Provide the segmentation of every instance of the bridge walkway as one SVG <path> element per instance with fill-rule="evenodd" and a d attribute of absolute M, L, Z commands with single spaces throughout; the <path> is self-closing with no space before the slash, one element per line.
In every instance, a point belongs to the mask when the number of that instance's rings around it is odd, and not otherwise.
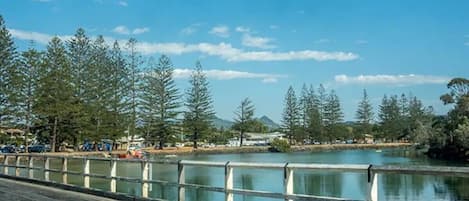
<path fill-rule="evenodd" d="M 72 201 L 112 201 L 115 199 L 111 199 L 78 192 L 65 190 L 51 187 L 34 184 L 29 183 L 10 179 L 0 178 L 0 200 L 9 201 L 65 201 L 63 200 Z"/>

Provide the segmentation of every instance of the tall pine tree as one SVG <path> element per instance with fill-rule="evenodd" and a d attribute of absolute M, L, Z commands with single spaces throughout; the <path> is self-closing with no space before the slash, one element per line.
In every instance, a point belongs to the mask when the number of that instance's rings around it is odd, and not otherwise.
<path fill-rule="evenodd" d="M 146 75 L 143 84 L 144 88 L 142 96 L 142 115 L 146 121 L 147 126 L 150 126 L 150 130 L 151 134 L 148 136 L 153 140 L 159 140 L 159 148 L 162 149 L 164 145 L 175 133 L 175 128 L 177 121 L 177 117 L 179 113 L 178 109 L 180 105 L 178 101 L 179 97 L 178 91 L 175 85 L 173 77 L 173 67 L 169 57 L 162 55 L 156 65 L 150 64 L 151 72 Z"/>
<path fill-rule="evenodd" d="M 365 89 L 363 91 L 363 97 L 361 101 L 359 103 L 358 108 L 356 114 L 356 118 L 358 121 L 360 125 L 360 132 L 363 134 L 371 134 L 373 117 L 373 108 L 371 104 L 367 93 Z"/>
<path fill-rule="evenodd" d="M 235 120 L 234 118 L 235 123 L 232 128 L 240 132 L 240 146 L 243 146 L 243 142 L 245 137 L 245 132 L 249 131 L 251 128 L 252 123 L 254 120 L 253 116 L 254 116 L 255 107 L 249 98 L 245 98 L 238 107 L 235 113 Z"/>
<path fill-rule="evenodd" d="M 202 69 L 200 62 L 197 62 L 194 70 L 192 73 L 190 81 L 191 87 L 187 90 L 186 95 L 186 101 L 185 106 L 187 107 L 187 111 L 184 114 L 184 124 L 192 133 L 193 147 L 197 149 L 197 141 L 205 131 L 206 133 L 211 126 L 211 122 L 214 117 L 215 112 L 213 110 L 212 100 L 209 89 L 209 84 L 207 80 L 206 76 Z"/>
<path fill-rule="evenodd" d="M 14 81 L 16 72 L 17 57 L 18 57 L 14 43 L 10 33 L 6 27 L 5 23 L 2 16 L 0 14 L 0 126 L 7 126 L 8 123 L 13 115 L 14 111 L 12 100 L 15 93 Z"/>
<path fill-rule="evenodd" d="M 38 87 L 36 91 L 37 104 L 35 105 L 34 110 L 41 118 L 45 127 L 47 128 L 46 131 L 49 135 L 52 151 L 56 151 L 57 144 L 58 144 L 74 133 L 67 133 L 70 117 L 73 113 L 77 112 L 74 108 L 69 106 L 74 103 L 74 89 L 71 83 L 71 73 L 70 62 L 67 56 L 65 48 L 62 42 L 58 37 L 54 37 L 48 44 L 46 53 L 44 66 L 40 68 L 38 72 L 39 78 L 38 83 Z"/>
<path fill-rule="evenodd" d="M 295 92 L 292 86 L 290 86 L 285 96 L 284 102 L 284 106 L 282 122 L 283 129 L 284 129 L 289 140 L 289 143 L 292 144 L 293 140 L 296 136 L 299 125 L 300 118 L 299 114 L 299 110 L 297 98 L 295 94 Z"/>

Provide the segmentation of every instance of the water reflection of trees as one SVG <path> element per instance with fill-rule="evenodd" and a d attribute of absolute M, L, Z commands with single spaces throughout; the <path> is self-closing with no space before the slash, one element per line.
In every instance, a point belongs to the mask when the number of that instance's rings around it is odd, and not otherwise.
<path fill-rule="evenodd" d="M 343 179 L 341 173 L 314 173 L 312 174 L 304 174 L 303 191 L 305 194 L 314 195 L 326 196 L 339 197 L 342 195 L 342 181 Z"/>
<path fill-rule="evenodd" d="M 426 177 L 421 175 L 410 175 L 390 174 L 386 174 L 380 177 L 381 181 L 380 182 L 383 186 L 384 193 L 386 197 L 397 197 L 407 199 L 419 197 L 422 195 L 426 182 Z"/>
<path fill-rule="evenodd" d="M 469 178 L 453 177 L 443 177 L 445 178 L 440 178 L 435 181 L 433 185 L 434 193 L 435 191 L 435 196 L 439 198 L 453 200 L 469 200 L 469 188 L 468 190 L 469 182 Z"/>
<path fill-rule="evenodd" d="M 242 174 L 240 178 L 241 178 L 241 185 L 242 189 L 253 189 L 253 180 L 252 175 L 248 174 Z M 254 200 L 251 197 L 244 195 L 243 194 L 242 199 L 244 201 Z"/>
<path fill-rule="evenodd" d="M 186 169 L 186 183 L 192 184 L 205 185 L 210 185 L 210 180 L 207 168 L 195 167 L 194 168 Z M 186 197 L 188 197 L 188 200 L 198 201 L 199 200 L 212 200 L 210 194 L 207 190 L 203 189 L 185 188 L 186 193 Z M 191 174 L 188 173 L 190 172 Z"/>

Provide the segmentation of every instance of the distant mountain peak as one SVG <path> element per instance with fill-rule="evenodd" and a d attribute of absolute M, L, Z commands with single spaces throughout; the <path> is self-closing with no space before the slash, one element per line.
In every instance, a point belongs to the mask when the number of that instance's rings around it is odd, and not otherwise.
<path fill-rule="evenodd" d="M 258 120 L 271 129 L 276 129 L 280 127 L 279 124 L 276 123 L 271 119 L 265 115 L 264 115 L 259 118 L 258 119 Z"/>

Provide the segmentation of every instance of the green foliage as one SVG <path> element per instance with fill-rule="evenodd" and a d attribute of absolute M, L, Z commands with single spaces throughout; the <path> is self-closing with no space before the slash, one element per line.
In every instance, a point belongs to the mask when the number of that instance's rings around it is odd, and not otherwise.
<path fill-rule="evenodd" d="M 245 98 L 238 107 L 236 112 L 235 110 L 235 114 L 236 116 L 235 119 L 235 123 L 232 128 L 235 130 L 239 131 L 240 135 L 240 146 L 244 145 L 243 144 L 244 136 L 245 132 L 249 131 L 251 128 L 255 109 L 253 103 L 248 99 L 250 98 Z"/>
<path fill-rule="evenodd" d="M 206 76 L 202 69 L 200 62 L 197 62 L 194 70 L 192 73 L 190 81 L 191 87 L 187 90 L 186 95 L 186 100 L 185 105 L 187 108 L 187 110 L 184 114 L 184 124 L 187 129 L 192 133 L 193 147 L 197 149 L 197 142 L 201 137 L 201 135 L 207 131 L 211 126 L 212 120 L 214 117 L 215 113 L 213 110 L 213 102 L 210 95 L 209 88 L 209 84 L 207 80 Z"/>
<path fill-rule="evenodd" d="M 342 112 L 339 99 L 334 90 L 332 90 L 329 95 L 327 99 L 327 102 L 324 109 L 323 119 L 327 137 L 331 142 L 336 139 L 338 138 L 342 138 L 344 137 L 343 132 L 342 133 L 343 127 L 340 125 L 343 121 L 343 112 Z"/>
<path fill-rule="evenodd" d="M 180 105 L 179 101 L 179 95 L 173 79 L 173 67 L 169 57 L 162 55 L 156 64 L 150 60 L 150 72 L 146 73 L 143 83 L 141 101 L 142 117 L 146 125 L 148 133 L 146 141 L 159 141 L 159 147 L 163 148 L 164 143 L 171 139 L 171 138 L 175 133 L 175 128 L 177 121 L 177 116 L 179 113 L 178 109 Z"/>
<path fill-rule="evenodd" d="M 358 108 L 356 112 L 356 118 L 358 122 L 360 127 L 359 130 L 362 134 L 371 134 L 372 125 L 373 117 L 373 107 L 370 101 L 367 93 L 365 89 L 363 91 L 363 97 L 358 106 Z"/>
<path fill-rule="evenodd" d="M 276 138 L 271 142 L 271 144 L 269 150 L 272 152 L 289 152 L 291 151 L 291 147 L 288 141 L 282 139 Z"/>
<path fill-rule="evenodd" d="M 9 32 L 1 15 L 0 16 L 0 126 L 5 126 L 11 123 L 14 118 L 15 108 L 17 106 L 14 101 L 14 91 L 16 83 L 15 83 L 17 60 L 18 57 L 14 43 L 10 33 Z"/>
<path fill-rule="evenodd" d="M 283 128 L 285 131 L 288 138 L 290 144 L 292 144 L 296 133 L 297 133 L 297 129 L 299 128 L 299 120 L 300 120 L 298 104 L 294 89 L 290 86 L 285 96 L 284 103 L 284 108 L 282 118 L 282 124 Z"/>

